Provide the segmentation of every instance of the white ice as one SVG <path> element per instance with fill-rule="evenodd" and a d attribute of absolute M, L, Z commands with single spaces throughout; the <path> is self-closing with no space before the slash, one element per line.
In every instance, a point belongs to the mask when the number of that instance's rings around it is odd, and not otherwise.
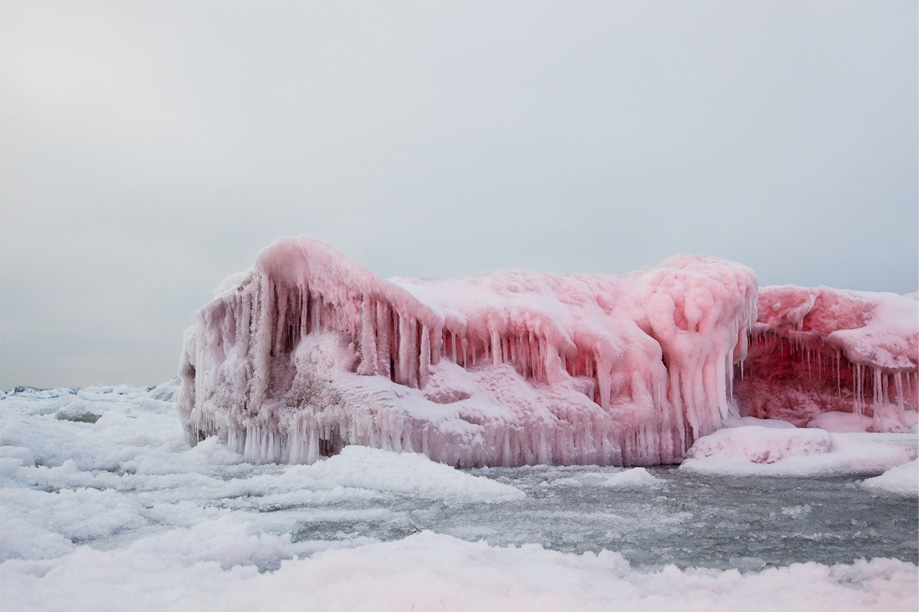
<path fill-rule="evenodd" d="M 862 481 L 861 486 L 867 489 L 880 492 L 886 492 L 915 497 L 919 496 L 919 460 L 914 460 L 908 463 L 891 468 L 881 475 Z"/>
<path fill-rule="evenodd" d="M 916 459 L 919 446 L 919 435 L 908 434 L 831 433 L 822 429 L 808 429 L 746 425 L 721 430 L 697 440 L 682 463 L 680 469 L 706 474 L 799 477 L 843 475 L 874 475 Z"/>
<path fill-rule="evenodd" d="M 646 469 L 641 467 L 626 469 L 615 472 L 589 472 L 566 478 L 560 478 L 553 481 L 551 486 L 581 486 L 586 485 L 617 489 L 643 489 L 652 488 L 660 484 L 659 479 L 650 474 Z"/>

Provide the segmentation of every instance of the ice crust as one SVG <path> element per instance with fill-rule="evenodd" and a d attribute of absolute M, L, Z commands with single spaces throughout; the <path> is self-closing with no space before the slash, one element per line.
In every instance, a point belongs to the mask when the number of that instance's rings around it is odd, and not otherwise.
<path fill-rule="evenodd" d="M 250 460 L 310 463 L 349 444 L 418 452 L 456 467 L 550 464 L 646 465 L 677 463 L 694 440 L 719 428 L 728 416 L 735 363 L 746 356 L 747 334 L 756 317 L 756 277 L 748 267 L 710 257 L 676 256 L 654 267 L 622 277 L 507 271 L 458 280 L 381 279 L 323 242 L 305 236 L 281 239 L 260 253 L 252 270 L 225 281 L 185 336 L 178 408 L 190 443 L 215 434 Z"/>
<path fill-rule="evenodd" d="M 894 294 L 831 289 L 826 287 L 807 288 L 788 285 L 764 287 L 759 289 L 757 321 L 752 330 L 747 358 L 738 367 L 734 391 L 741 415 L 786 420 L 800 427 L 844 427 L 851 431 L 906 432 L 916 424 L 919 400 L 919 305 L 915 299 Z M 852 414 L 849 419 L 820 416 L 830 412 Z M 870 424 L 864 425 L 860 416 L 870 417 Z"/>

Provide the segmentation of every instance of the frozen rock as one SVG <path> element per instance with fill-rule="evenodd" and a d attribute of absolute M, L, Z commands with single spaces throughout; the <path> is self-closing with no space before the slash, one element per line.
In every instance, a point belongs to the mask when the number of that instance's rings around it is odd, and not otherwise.
<path fill-rule="evenodd" d="M 327 244 L 307 237 L 281 239 L 260 253 L 252 270 L 226 280 L 185 335 L 177 405 L 190 443 L 215 434 L 251 460 L 310 463 L 349 444 L 423 453 L 437 461 L 459 466 L 547 464 L 646 465 L 677 462 L 694 440 L 719 428 L 729 414 L 734 365 L 746 356 L 748 332 L 756 317 L 756 277 L 743 265 L 706 257 L 676 256 L 656 266 L 622 277 L 505 271 L 459 280 L 380 279 Z"/>
<path fill-rule="evenodd" d="M 916 423 L 919 398 L 919 305 L 915 300 L 893 294 L 839 290 L 823 287 L 772 286 L 759 289 L 758 316 L 750 337 L 748 358 L 737 368 L 735 394 L 741 415 L 786 420 L 798 426 L 820 427 L 824 424 L 832 428 L 843 423 L 831 417 L 817 418 L 821 413 L 838 412 L 870 417 L 869 432 L 907 432 Z M 855 418 L 846 428 L 860 427 L 861 419 Z"/>

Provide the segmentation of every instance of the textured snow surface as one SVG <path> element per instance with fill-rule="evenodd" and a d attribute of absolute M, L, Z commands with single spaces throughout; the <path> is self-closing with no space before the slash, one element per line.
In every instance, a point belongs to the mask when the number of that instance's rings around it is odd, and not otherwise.
<path fill-rule="evenodd" d="M 218 563 L 192 563 L 177 555 L 169 560 L 186 564 L 180 573 L 150 554 L 151 543 L 141 543 L 134 549 L 115 554 L 83 549 L 67 565 L 67 576 L 53 568 L 44 578 L 26 575 L 5 594 L 9 601 L 62 602 L 44 609 L 116 609 L 129 600 L 133 609 L 224 610 L 408 611 L 417 610 L 495 611 L 620 610 L 799 610 L 808 598 L 807 610 L 846 611 L 880 610 L 913 612 L 916 606 L 914 565 L 894 560 L 861 561 L 849 566 L 798 564 L 752 574 L 713 570 L 681 570 L 672 566 L 660 571 L 635 571 L 617 553 L 567 555 L 532 546 L 505 548 L 466 542 L 448 536 L 425 532 L 394 542 L 369 544 L 355 549 L 325 551 L 310 558 L 286 562 L 275 572 L 260 574 L 250 565 L 223 570 Z M 122 584 L 127 568 L 133 569 L 134 583 Z M 136 572 L 138 564 L 148 564 L 144 574 Z M 73 589 L 79 583 L 95 589 Z M 43 591 L 29 593 L 42 583 Z"/>
<path fill-rule="evenodd" d="M 648 465 L 677 462 L 696 438 L 716 430 L 727 417 L 735 363 L 746 355 L 747 330 L 755 320 L 756 278 L 747 267 L 715 258 L 680 256 L 624 277 L 505 271 L 459 280 L 380 279 L 327 244 L 305 237 L 282 239 L 260 253 L 252 271 L 226 280 L 186 334 L 181 367 L 180 413 L 190 442 L 215 434 L 251 460 L 308 463 L 352 443 L 391 450 L 420 452 L 436 460 L 458 466 L 549 464 Z"/>
<path fill-rule="evenodd" d="M 125 386 L 0 393 L 0 497 L 4 529 L 0 530 L 0 606 L 5 610 L 389 610 L 827 610 L 915 611 L 919 581 L 914 550 L 892 550 L 903 543 L 902 529 L 915 529 L 915 508 L 896 493 L 817 483 L 847 496 L 826 506 L 800 487 L 760 482 L 753 491 L 736 479 L 713 479 L 666 469 L 578 467 L 488 468 L 462 472 L 417 455 L 346 446 L 339 455 L 310 465 L 251 464 L 213 437 L 189 447 L 170 399 L 179 385 L 172 382 L 149 390 Z M 899 524 L 904 528 L 883 534 L 886 544 L 871 555 L 863 551 L 882 539 L 875 531 Z M 847 561 L 791 563 L 786 559 L 814 559 L 819 553 Z M 652 557 L 644 564 L 627 561 L 624 555 Z M 751 521 L 780 533 L 750 531 Z M 598 542 L 620 542 L 621 549 L 605 550 Z M 656 561 L 658 549 L 669 551 L 666 564 Z"/>
<path fill-rule="evenodd" d="M 830 433 L 821 429 L 807 429 L 752 426 L 741 426 L 721 430 L 697 440 L 679 468 L 706 474 L 796 477 L 875 474 L 915 459 L 919 448 L 919 437 L 915 434 Z"/>
<path fill-rule="evenodd" d="M 913 299 L 893 294 L 840 290 L 823 287 L 770 286 L 759 289 L 757 321 L 752 330 L 747 359 L 739 366 L 734 392 L 742 415 L 786 420 L 798 426 L 825 427 L 837 431 L 906 432 L 916 424 L 919 398 L 919 304 Z M 849 413 L 856 417 L 847 421 L 820 416 L 827 412 Z M 866 424 L 862 416 L 869 417 L 871 423 Z"/>
<path fill-rule="evenodd" d="M 870 490 L 893 493 L 915 497 L 919 496 L 919 460 L 913 460 L 912 462 L 894 467 L 879 476 L 864 480 L 862 486 Z"/>

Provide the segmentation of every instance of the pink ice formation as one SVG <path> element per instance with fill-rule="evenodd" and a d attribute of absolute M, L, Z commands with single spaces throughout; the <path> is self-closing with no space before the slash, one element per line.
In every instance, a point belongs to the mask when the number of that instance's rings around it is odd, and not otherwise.
<path fill-rule="evenodd" d="M 871 418 L 870 430 L 878 432 L 903 430 L 916 422 L 919 344 L 919 304 L 916 300 L 894 294 L 789 286 L 773 286 L 760 289 L 758 299 L 758 319 L 752 330 L 748 357 L 738 366 L 735 398 L 742 415 L 784 420 L 803 428 L 826 412 L 847 413 Z"/>
<path fill-rule="evenodd" d="M 626 276 L 552 274 L 507 270 L 459 280 L 381 279 L 325 243 L 305 236 L 279 240 L 259 254 L 253 269 L 223 281 L 213 301 L 198 312 L 196 324 L 186 332 L 180 370 L 179 412 L 190 443 L 214 434 L 252 461 L 313 462 L 350 444 L 422 453 L 437 461 L 458 466 L 548 464 L 647 465 L 677 463 L 695 440 L 720 428 L 736 411 L 734 385 L 744 366 L 740 410 L 764 416 L 786 415 L 770 397 L 772 383 L 823 389 L 826 372 L 838 370 L 839 400 L 816 409 L 842 409 L 847 398 L 854 410 L 866 411 L 893 396 L 896 404 L 888 421 L 916 408 L 916 303 L 823 289 L 778 288 L 761 291 L 757 316 L 757 281 L 752 269 L 712 257 L 679 256 Z M 805 297 L 814 292 L 860 300 L 864 307 L 845 310 L 855 323 L 826 315 L 841 303 Z M 912 320 L 901 329 L 882 322 L 912 307 Z M 784 378 L 769 369 L 771 364 L 797 372 Z M 818 377 L 804 380 L 804 355 Z M 743 365 L 752 338 L 755 354 Z"/>

